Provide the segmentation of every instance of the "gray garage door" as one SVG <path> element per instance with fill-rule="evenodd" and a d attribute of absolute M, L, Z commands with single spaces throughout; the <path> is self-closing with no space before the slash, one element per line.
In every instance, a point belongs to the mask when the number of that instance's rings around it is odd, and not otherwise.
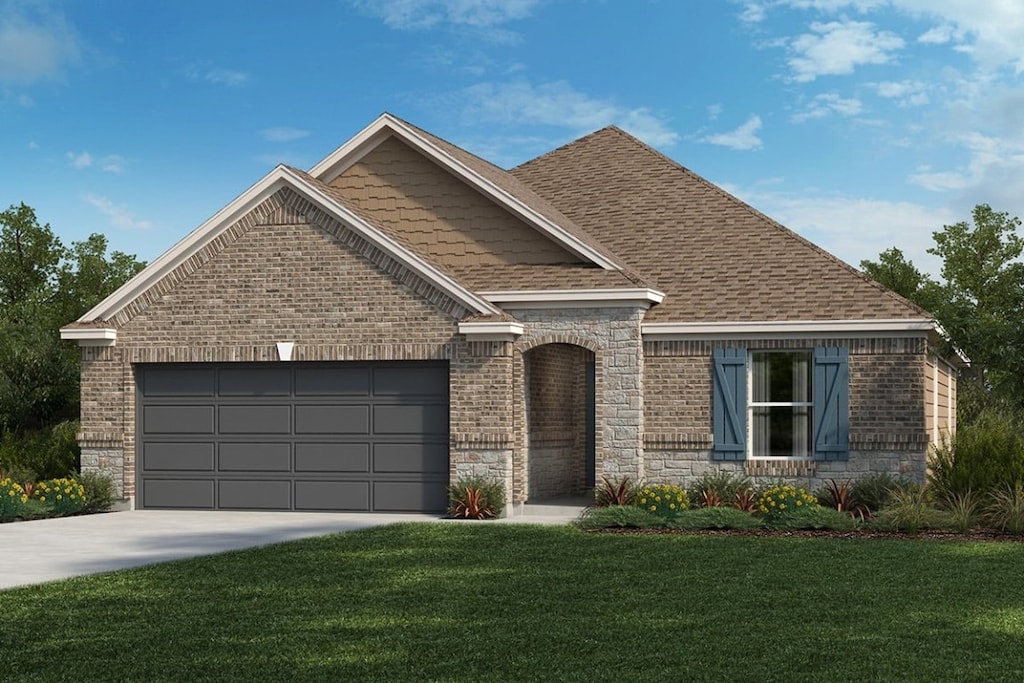
<path fill-rule="evenodd" d="M 373 363 L 176 364 L 138 366 L 138 504 L 144 508 L 337 511 L 436 512 L 444 510 L 448 470 L 448 368 L 446 362 L 389 362 Z"/>

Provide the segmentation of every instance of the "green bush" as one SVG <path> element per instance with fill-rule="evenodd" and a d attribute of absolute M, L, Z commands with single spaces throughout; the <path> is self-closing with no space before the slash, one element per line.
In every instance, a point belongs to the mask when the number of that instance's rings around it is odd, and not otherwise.
<path fill-rule="evenodd" d="M 505 503 L 505 494 L 503 485 L 496 480 L 478 476 L 463 478 L 448 487 L 448 512 L 451 517 L 474 519 L 486 519 L 496 517 L 502 513 Z"/>
<path fill-rule="evenodd" d="M 776 484 L 762 491 L 757 500 L 757 511 L 767 523 L 772 523 L 779 519 L 800 511 L 801 507 L 818 506 L 817 499 L 803 488 L 787 484 Z"/>
<path fill-rule="evenodd" d="M 686 490 L 680 486 L 668 484 L 658 484 L 654 485 L 646 485 L 634 493 L 634 505 L 654 514 L 667 519 L 675 516 L 689 507 L 689 498 Z"/>
<path fill-rule="evenodd" d="M 595 505 L 599 507 L 605 507 L 613 505 L 632 505 L 638 485 L 627 476 L 620 478 L 611 478 L 603 475 L 601 484 L 596 487 L 594 492 L 595 498 Z"/>
<path fill-rule="evenodd" d="M 12 431 L 4 432 L 0 438 L 0 470 L 15 471 L 23 475 L 25 480 L 59 478 L 79 469 L 80 450 L 77 444 L 76 435 L 80 424 L 76 421 L 66 421 L 49 428 L 38 431 L 17 433 Z"/>
<path fill-rule="evenodd" d="M 28 497 L 23 487 L 9 477 L 5 477 L 0 480 L 0 522 L 10 521 L 23 516 Z"/>
<path fill-rule="evenodd" d="M 583 512 L 577 523 L 578 527 L 585 530 L 590 530 L 610 528 L 632 528 L 643 529 L 664 527 L 666 523 L 665 519 L 634 505 L 613 505 L 599 508 L 589 508 Z"/>
<path fill-rule="evenodd" d="M 89 471 L 75 476 L 84 490 L 85 504 L 81 511 L 86 514 L 105 512 L 111 509 L 117 499 L 115 488 L 112 479 L 105 474 Z"/>
<path fill-rule="evenodd" d="M 941 497 L 938 502 L 940 508 L 948 513 L 950 522 L 954 529 L 965 534 L 971 531 L 979 522 L 979 497 L 973 492 L 969 490 L 962 493 L 951 493 Z"/>
<path fill-rule="evenodd" d="M 786 514 L 777 516 L 770 521 L 766 521 L 766 525 L 774 529 L 801 530 L 831 530 L 844 531 L 853 530 L 858 527 L 858 522 L 848 513 L 835 508 L 818 505 L 801 505 Z"/>
<path fill-rule="evenodd" d="M 695 507 L 715 507 L 724 505 L 729 506 L 735 505 L 738 498 L 743 498 L 753 490 L 752 484 L 747 477 L 724 470 L 712 470 L 704 473 L 693 483 L 689 490 L 689 497 Z"/>
<path fill-rule="evenodd" d="M 941 444 L 933 450 L 930 460 L 930 482 L 941 494 L 961 494 L 971 490 L 983 496 L 1000 489 L 1012 486 L 1019 480 L 1024 480 L 1024 431 L 1020 419 L 1005 411 L 990 409 L 981 413 L 975 421 L 961 426 L 953 436 L 944 435 Z"/>
<path fill-rule="evenodd" d="M 77 480 L 70 478 L 57 478 L 37 482 L 32 489 L 30 499 L 43 504 L 47 515 L 56 517 L 72 515 L 80 512 L 85 505 L 85 489 Z"/>
<path fill-rule="evenodd" d="M 1000 488 L 990 494 L 990 502 L 984 510 L 984 519 L 988 525 L 1002 531 L 1016 535 L 1024 534 L 1024 487 L 1018 482 L 1013 485 Z"/>
<path fill-rule="evenodd" d="M 935 499 L 930 488 L 926 486 L 909 486 L 901 489 L 893 490 L 888 505 L 876 515 L 875 522 L 878 527 L 914 534 L 924 529 L 947 529 L 954 528 L 954 522 L 950 514 L 935 507 Z"/>
<path fill-rule="evenodd" d="M 873 514 L 884 508 L 889 502 L 893 492 L 909 487 L 910 483 L 897 478 L 888 473 L 877 473 L 855 480 L 852 485 L 852 496 L 856 504 L 861 505 Z"/>
<path fill-rule="evenodd" d="M 748 513 L 733 507 L 718 506 L 720 507 L 705 507 L 686 510 L 667 522 L 670 528 L 685 529 L 754 529 L 762 527 L 761 521 Z"/>

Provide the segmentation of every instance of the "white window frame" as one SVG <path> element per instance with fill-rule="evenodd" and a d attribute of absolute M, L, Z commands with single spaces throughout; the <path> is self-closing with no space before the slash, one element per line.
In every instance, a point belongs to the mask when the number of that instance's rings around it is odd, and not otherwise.
<path fill-rule="evenodd" d="M 746 368 L 747 379 L 746 416 L 746 425 L 747 435 L 746 456 L 748 460 L 766 461 L 806 462 L 814 459 L 814 435 L 813 430 L 814 408 L 814 353 L 813 349 L 799 348 L 786 348 L 784 349 L 748 349 Z M 807 353 L 810 358 L 809 368 L 810 372 L 811 393 L 810 400 L 805 402 L 755 402 L 753 397 L 754 389 L 754 355 L 761 353 Z M 754 430 L 754 409 L 767 407 L 805 407 L 810 408 L 811 432 L 807 456 L 797 456 L 793 455 L 785 456 L 755 455 Z"/>

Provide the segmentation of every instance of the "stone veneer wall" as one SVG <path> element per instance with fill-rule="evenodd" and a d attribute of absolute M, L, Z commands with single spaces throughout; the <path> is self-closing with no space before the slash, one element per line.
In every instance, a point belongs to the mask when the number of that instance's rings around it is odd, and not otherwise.
<path fill-rule="evenodd" d="M 758 481 L 783 479 L 815 490 L 831 478 L 846 479 L 882 472 L 923 482 L 926 471 L 928 437 L 922 400 L 926 373 L 927 343 L 925 337 L 911 338 L 757 340 L 645 342 L 645 382 L 646 432 L 644 440 L 646 480 L 653 482 L 689 483 L 707 472 L 725 470 L 744 474 Z M 711 460 L 712 436 L 711 432 L 712 352 L 717 347 L 772 349 L 812 348 L 818 346 L 844 346 L 850 350 L 850 450 L 849 461 L 788 463 L 775 461 L 720 462 Z"/>

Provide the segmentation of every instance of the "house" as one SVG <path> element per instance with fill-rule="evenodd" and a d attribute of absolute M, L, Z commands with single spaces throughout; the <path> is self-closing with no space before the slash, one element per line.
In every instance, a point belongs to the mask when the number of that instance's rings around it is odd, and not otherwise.
<path fill-rule="evenodd" d="M 606 476 L 682 483 L 716 468 L 815 487 L 827 480 L 883 472 L 922 480 L 928 449 L 955 422 L 955 371 L 936 351 L 936 325 L 924 311 L 710 183 L 615 127 L 608 127 L 507 171 L 386 113 L 307 172 L 280 165 L 61 334 L 82 346 L 82 468 L 112 474 L 119 493 L 141 508 L 419 511 L 443 510 L 447 483 L 468 474 L 500 480 L 514 505 L 581 491 Z"/>

